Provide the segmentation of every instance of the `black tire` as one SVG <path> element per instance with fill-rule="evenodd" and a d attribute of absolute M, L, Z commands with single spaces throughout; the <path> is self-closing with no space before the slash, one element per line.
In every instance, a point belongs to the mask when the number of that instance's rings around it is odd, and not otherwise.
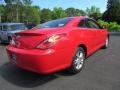
<path fill-rule="evenodd" d="M 105 43 L 105 45 L 101 48 L 106 49 L 107 49 L 109 45 L 109 38 L 107 36 Z"/>
<path fill-rule="evenodd" d="M 79 47 L 76 52 L 72 60 L 72 62 L 70 68 L 68 70 L 70 73 L 75 74 L 81 71 L 84 65 L 85 56 L 85 52 L 83 48 L 81 47 Z M 80 68 L 78 68 L 76 64 L 78 64 L 75 62 L 79 62 L 80 64 L 80 61 L 78 61 L 77 57 L 78 59 L 77 55 L 78 53 L 82 53 L 83 55 L 83 57 L 82 56 L 81 58 L 82 61 L 82 58 L 83 58 L 83 62 L 81 61 L 81 64 Z"/>

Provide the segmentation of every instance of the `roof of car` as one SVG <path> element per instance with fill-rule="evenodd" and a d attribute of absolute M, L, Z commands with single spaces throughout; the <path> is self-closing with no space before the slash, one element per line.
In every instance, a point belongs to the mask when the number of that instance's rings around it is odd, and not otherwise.
<path fill-rule="evenodd" d="M 72 19 L 81 19 L 90 18 L 87 16 L 74 16 L 70 17 L 58 18 L 59 19 L 71 18 Z M 55 18 L 55 20 L 56 20 L 56 19 Z"/>
<path fill-rule="evenodd" d="M 22 23 L 0 23 L 0 25 L 13 25 L 20 24 L 24 24 Z"/>
<path fill-rule="evenodd" d="M 90 18 L 87 16 L 75 16 L 71 17 L 68 18 L 82 18 L 80 19 L 84 18 L 82 19 L 86 18 Z"/>

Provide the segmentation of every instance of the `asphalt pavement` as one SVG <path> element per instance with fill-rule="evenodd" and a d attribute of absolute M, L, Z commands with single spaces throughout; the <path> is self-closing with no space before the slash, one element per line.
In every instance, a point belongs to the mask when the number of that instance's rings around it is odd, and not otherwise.
<path fill-rule="evenodd" d="M 24 70 L 17 67 L 9 62 L 5 49 L 5 45 L 0 45 L 0 90 L 120 90 L 120 37 L 119 35 L 115 36 L 115 35 L 110 37 L 110 44 L 108 49 L 101 49 L 89 57 L 88 58 L 85 63 L 85 65 L 82 71 L 79 73 L 75 75 L 71 75 L 71 74 L 65 71 L 56 72 L 56 73 L 48 75 L 42 75 Z"/>

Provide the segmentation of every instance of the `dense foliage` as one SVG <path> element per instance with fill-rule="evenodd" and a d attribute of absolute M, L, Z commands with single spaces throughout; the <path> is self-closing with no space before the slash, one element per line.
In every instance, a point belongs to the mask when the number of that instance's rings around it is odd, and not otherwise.
<path fill-rule="evenodd" d="M 120 32 L 120 25 L 119 25 L 115 22 L 106 22 L 102 20 L 98 20 L 98 23 L 105 28 L 106 28 L 111 32 Z"/>
<path fill-rule="evenodd" d="M 96 20 L 100 19 L 102 15 L 100 11 L 100 8 L 98 8 L 94 6 L 93 6 L 89 9 L 88 7 L 86 10 L 87 15 L 91 17 L 92 18 L 96 19 Z"/>
<path fill-rule="evenodd" d="M 116 22 L 120 24 L 120 0 L 108 0 L 107 9 L 104 13 L 103 15 L 103 19 L 106 21 L 111 22 Z"/>

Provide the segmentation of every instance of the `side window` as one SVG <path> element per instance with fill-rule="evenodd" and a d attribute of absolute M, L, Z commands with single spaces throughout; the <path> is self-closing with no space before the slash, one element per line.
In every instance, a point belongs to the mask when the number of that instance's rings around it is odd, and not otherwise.
<path fill-rule="evenodd" d="M 8 31 L 9 30 L 9 26 L 7 25 L 3 25 L 2 28 L 3 31 Z"/>
<path fill-rule="evenodd" d="M 100 29 L 100 28 L 95 22 L 91 20 L 87 20 L 86 24 L 88 28 Z"/>
<path fill-rule="evenodd" d="M 78 27 L 86 28 L 85 20 L 81 20 L 79 24 L 78 23 Z"/>

